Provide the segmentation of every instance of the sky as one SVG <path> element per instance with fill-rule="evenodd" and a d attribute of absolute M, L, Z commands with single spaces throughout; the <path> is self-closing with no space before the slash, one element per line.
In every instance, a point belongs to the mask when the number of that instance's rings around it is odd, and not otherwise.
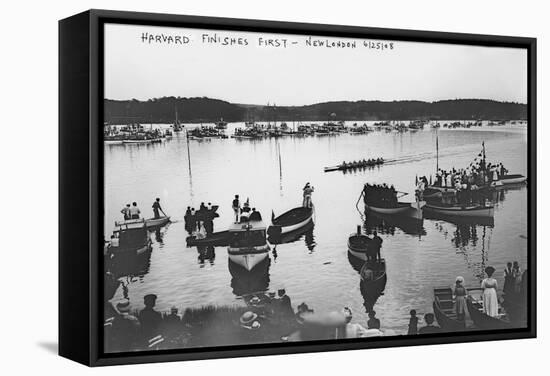
<path fill-rule="evenodd" d="M 123 100 L 133 99 L 145 100 L 167 96 L 216 98 L 234 103 L 249 104 L 304 105 L 332 101 L 379 100 L 383 101 L 404 100 L 434 101 L 448 99 L 470 98 L 527 103 L 527 51 L 523 49 L 343 38 L 331 38 L 315 35 L 308 36 L 284 34 L 252 33 L 135 25 L 106 24 L 105 29 L 104 55 L 105 59 L 105 98 Z M 339 42 L 340 46 L 326 47 L 327 42 L 331 45 Z"/>

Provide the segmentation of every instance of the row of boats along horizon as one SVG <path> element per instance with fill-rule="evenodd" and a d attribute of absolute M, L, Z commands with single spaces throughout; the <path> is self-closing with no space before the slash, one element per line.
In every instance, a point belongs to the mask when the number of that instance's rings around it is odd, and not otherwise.
<path fill-rule="evenodd" d="M 229 123 L 221 119 L 212 125 L 202 125 L 186 126 L 177 121 L 165 129 L 155 128 L 152 123 L 148 127 L 138 123 L 119 125 L 104 123 L 104 143 L 109 145 L 124 144 L 142 144 L 162 142 L 171 138 L 178 133 L 184 133 L 188 140 L 203 140 L 232 138 L 239 139 L 252 139 L 275 138 L 287 136 L 324 136 L 344 134 L 366 134 L 377 131 L 398 132 L 417 131 L 429 127 L 433 129 L 444 128 L 452 129 L 480 127 L 484 125 L 492 127 L 507 125 L 526 124 L 525 120 L 453 121 L 446 122 L 440 121 L 417 120 L 403 121 L 377 121 L 370 125 L 365 122 L 361 124 L 356 122 L 349 126 L 343 121 L 331 121 L 319 123 L 292 122 L 291 126 L 285 122 L 268 122 L 264 123 L 248 122 L 244 123 L 244 127 L 236 127 L 231 137 L 225 133 Z"/>
<path fill-rule="evenodd" d="M 400 218 L 415 221 L 422 221 L 423 217 L 446 220 L 454 223 L 454 219 L 472 221 L 493 219 L 494 208 L 489 202 L 490 193 L 501 189 L 526 185 L 526 178 L 520 174 L 509 175 L 502 164 L 493 164 L 486 161 L 485 148 L 483 144 L 481 152 L 467 168 L 447 171 L 437 170 L 435 179 L 430 183 L 426 177 L 418 178 L 414 202 L 407 202 L 400 200 L 406 195 L 385 184 L 365 184 L 357 202 L 363 200 L 366 212 L 383 217 Z M 230 268 L 239 269 L 239 273 L 251 273 L 269 260 L 270 246 L 292 242 L 314 227 L 315 213 L 311 198 L 314 188 L 308 183 L 304 188 L 304 200 L 302 205 L 277 216 L 272 212 L 270 224 L 266 225 L 259 211 L 251 209 L 248 200 L 241 206 L 238 195 L 233 202 L 234 220 L 226 230 L 215 232 L 213 223 L 219 209 L 217 205 L 203 205 L 195 211 L 188 210 L 184 218 L 188 233 L 187 246 L 200 248 L 217 247 L 227 247 Z M 525 319 L 525 306 L 521 304 L 524 295 L 513 297 L 507 296 L 505 302 L 499 302 L 498 315 L 490 316 L 485 313 L 480 288 L 469 288 L 467 303 L 469 318 L 460 319 L 454 314 L 455 304 L 452 289 L 435 286 L 433 311 L 441 329 L 452 331 L 475 328 L 488 329 L 512 327 Z M 360 274 L 362 294 L 373 304 L 383 292 L 388 278 L 386 260 L 380 255 L 382 241 L 375 233 L 372 238 L 362 232 L 360 226 L 348 238 L 347 244 L 349 261 Z M 148 233 L 170 223 L 170 217 L 157 211 L 155 217 L 150 219 L 136 218 L 115 222 L 115 230 L 110 241 L 105 243 L 104 255 L 107 265 L 119 258 L 132 257 L 152 251 L 152 244 Z M 118 286 L 118 281 L 112 275 L 106 278 L 106 299 L 110 299 Z M 311 320 L 323 320 L 313 316 Z"/>

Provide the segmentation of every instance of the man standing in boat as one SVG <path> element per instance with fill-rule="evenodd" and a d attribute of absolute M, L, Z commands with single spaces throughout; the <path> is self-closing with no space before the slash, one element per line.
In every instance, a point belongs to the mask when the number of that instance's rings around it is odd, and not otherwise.
<path fill-rule="evenodd" d="M 311 196 L 314 191 L 313 185 L 312 187 L 309 182 L 307 182 L 303 189 L 303 207 L 311 208 L 312 205 Z"/>
<path fill-rule="evenodd" d="M 121 211 L 124 217 L 124 220 L 129 220 L 131 218 L 130 211 L 130 204 L 126 204 L 126 205 Z"/>
<path fill-rule="evenodd" d="M 381 248 L 383 241 L 384 240 L 380 237 L 376 231 L 373 232 L 373 237 L 372 242 L 374 246 L 374 250 L 376 251 L 376 260 L 379 261 L 381 260 Z"/>
<path fill-rule="evenodd" d="M 235 195 L 235 197 L 233 201 L 232 202 L 232 206 L 235 216 L 235 221 L 238 222 L 239 220 L 240 208 L 239 195 Z"/>
<path fill-rule="evenodd" d="M 129 210 L 131 220 L 132 219 L 139 219 L 141 213 L 139 208 L 138 207 L 136 202 L 133 202 L 132 205 Z"/>
<path fill-rule="evenodd" d="M 154 213 L 154 217 L 155 219 L 159 219 L 160 218 L 160 214 L 159 211 L 163 213 L 164 215 L 164 213 L 160 205 L 160 198 L 156 198 L 156 199 L 152 206 Z"/>

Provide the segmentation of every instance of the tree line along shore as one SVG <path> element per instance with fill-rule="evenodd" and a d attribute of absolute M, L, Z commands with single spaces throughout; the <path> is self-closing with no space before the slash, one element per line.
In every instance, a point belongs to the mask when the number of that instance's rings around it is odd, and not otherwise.
<path fill-rule="evenodd" d="M 527 104 L 480 99 L 457 99 L 432 102 L 414 101 L 343 101 L 329 102 L 300 106 L 279 106 L 272 104 L 260 105 L 231 103 L 226 101 L 204 97 L 187 98 L 181 97 L 163 97 L 141 101 L 136 99 L 128 100 L 104 99 L 104 122 L 111 124 L 144 123 L 174 123 L 177 114 L 179 121 L 190 123 L 209 123 L 223 120 L 229 122 L 303 121 L 352 120 L 364 121 L 369 120 L 377 121 L 388 120 L 447 120 L 451 119 L 494 120 L 527 120 Z"/>

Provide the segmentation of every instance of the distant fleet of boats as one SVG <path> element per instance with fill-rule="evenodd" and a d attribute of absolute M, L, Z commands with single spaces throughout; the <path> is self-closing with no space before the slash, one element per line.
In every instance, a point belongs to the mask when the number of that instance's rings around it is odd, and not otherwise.
<path fill-rule="evenodd" d="M 379 121 L 368 125 L 365 121 L 362 125 L 356 122 L 348 126 L 345 121 L 331 121 L 319 123 L 313 123 L 293 122 L 292 128 L 285 122 L 268 122 L 264 123 L 251 121 L 244 122 L 244 127 L 236 127 L 231 135 L 226 134 L 229 123 L 222 118 L 217 122 L 210 125 L 202 125 L 187 127 L 178 120 L 177 110 L 175 120 L 169 128 L 154 128 L 152 124 L 148 127 L 137 123 L 122 125 L 112 125 L 105 122 L 104 129 L 104 143 L 109 144 L 139 144 L 160 142 L 173 136 L 173 133 L 179 133 L 185 130 L 189 140 L 201 140 L 230 138 L 241 139 L 254 139 L 275 138 L 289 136 L 303 137 L 314 136 L 332 136 L 341 134 L 360 135 L 377 131 L 396 132 L 418 131 L 428 126 L 432 128 L 445 128 L 449 129 L 479 127 L 483 125 L 492 126 L 513 125 L 527 123 L 523 120 L 473 121 L 461 121 L 447 122 L 422 120 L 400 121 Z"/>

